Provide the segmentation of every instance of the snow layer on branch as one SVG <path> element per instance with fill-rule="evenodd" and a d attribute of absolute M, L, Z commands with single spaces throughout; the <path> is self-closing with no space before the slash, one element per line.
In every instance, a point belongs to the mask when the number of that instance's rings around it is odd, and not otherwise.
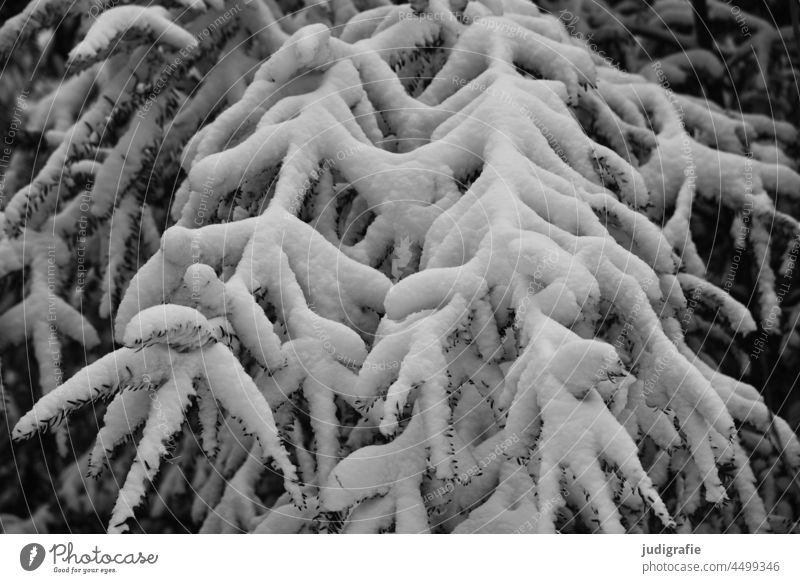
<path fill-rule="evenodd" d="M 166 442 L 179 431 L 183 423 L 183 411 L 188 405 L 190 395 L 194 394 L 191 381 L 186 374 L 176 376 L 157 390 L 143 431 L 142 438 L 137 447 L 137 455 L 121 490 L 110 519 L 108 533 L 115 533 L 127 531 L 125 521 L 133 516 L 134 510 L 144 498 L 147 482 L 153 480 L 159 469 L 161 460 L 168 452 Z"/>
<path fill-rule="evenodd" d="M 193 350 L 218 340 L 218 330 L 212 327 L 206 318 L 198 311 L 189 307 L 172 305 L 159 305 L 139 312 L 128 324 L 123 342 L 130 348 L 137 348 L 149 346 L 156 344 L 165 344 L 179 351 Z"/>
<path fill-rule="evenodd" d="M 113 229 L 130 231 L 143 207 L 136 187 L 118 204 L 104 185 L 117 176 L 133 184 L 140 179 L 152 147 L 173 142 L 159 128 L 185 98 L 190 104 L 172 124 L 189 141 L 179 162 L 186 174 L 170 210 L 177 224 L 164 231 L 160 247 L 133 277 L 117 309 L 114 338 L 122 345 L 41 398 L 14 428 L 16 440 L 53 426 L 84 403 L 112 397 L 92 458 L 92 471 L 136 425 L 145 424 L 137 454 L 114 511 L 111 528 L 123 531 L 193 400 L 197 405 L 203 451 L 218 458 L 193 478 L 202 488 L 192 512 L 205 531 L 299 532 L 341 528 L 343 532 L 519 531 L 554 532 L 574 518 L 592 531 L 681 528 L 699 506 L 737 499 L 746 529 L 760 532 L 768 522 L 757 479 L 738 436 L 742 422 L 767 436 L 790 472 L 800 465 L 800 446 L 786 423 L 773 417 L 754 388 L 718 372 L 687 340 L 698 325 L 731 339 L 757 330 L 756 318 L 722 289 L 707 283 L 690 220 L 695 202 L 708 201 L 749 217 L 752 227 L 738 244 L 750 247 L 763 271 L 758 278 L 761 320 L 778 306 L 772 252 L 788 245 L 769 237 L 773 222 L 795 237 L 800 227 L 771 201 L 778 196 L 796 197 L 800 175 L 777 161 L 794 132 L 756 118 L 734 119 L 667 92 L 644 78 L 611 70 L 551 16 L 520 0 L 469 2 L 461 19 L 441 0 L 421 6 L 380 6 L 352 18 L 339 38 L 308 9 L 280 31 L 273 3 L 250 6 L 233 22 L 247 31 L 263 28 L 249 45 L 234 27 L 230 41 L 244 56 L 199 65 L 217 67 L 194 101 L 177 91 L 163 95 L 143 121 L 118 127 L 114 147 L 100 170 L 87 163 L 102 145 L 98 133 L 121 99 L 129 109 L 142 98 L 134 87 L 151 69 L 128 66 L 106 83 L 101 100 L 68 130 L 84 151 L 62 142 L 34 181 L 11 200 L 3 217 L 8 238 L 0 242 L 3 274 L 23 270 L 34 244 L 17 237 L 47 225 L 56 204 L 62 166 L 103 178 L 92 198 L 92 215 L 99 221 L 113 211 Z M 209 2 L 204 15 L 183 30 L 163 8 L 119 7 L 103 13 L 74 57 L 98 60 L 132 22 L 178 51 L 197 46 L 193 32 L 223 6 Z M 256 490 L 267 457 L 283 478 L 283 491 L 267 514 L 257 515 Z M 226 109 L 189 137 L 224 94 L 213 86 L 234 79 L 241 72 Z M 748 158 L 743 137 L 774 137 L 777 149 Z M 55 219 L 59 232 L 68 233 L 81 208 L 73 198 Z M 66 335 L 91 329 L 63 305 Z M 722 319 L 711 324 L 694 311 L 697 303 Z M 9 326 L 22 322 L 21 307 L 1 316 Z M 333 18 L 352 12 L 348 4 L 335 3 Z M 110 262 L 106 276 L 122 275 L 123 264 Z M 165 424 L 143 396 L 159 401 Z M 27 301 L 42 302 L 41 280 Z M 108 251 L 126 249 L 125 238 L 117 238 Z M 7 342 L 24 340 L 12 326 Z M 122 276 L 107 291 L 123 290 Z M 80 94 L 80 78 L 66 93 Z M 42 279 L 42 248 L 35 249 Z"/>
<path fill-rule="evenodd" d="M 93 23 L 83 40 L 71 50 L 69 57 L 73 63 L 87 62 L 108 51 L 113 43 L 133 31 L 137 33 L 150 36 L 157 42 L 169 45 L 178 50 L 194 49 L 199 44 L 193 35 L 173 22 L 168 10 L 160 6 L 118 6 L 101 13 Z"/>

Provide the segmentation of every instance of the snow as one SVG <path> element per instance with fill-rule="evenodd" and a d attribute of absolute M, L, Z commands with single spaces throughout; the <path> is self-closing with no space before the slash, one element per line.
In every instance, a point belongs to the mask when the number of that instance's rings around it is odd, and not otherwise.
<path fill-rule="evenodd" d="M 218 340 L 218 333 L 201 313 L 190 307 L 169 304 L 156 306 L 140 311 L 128 324 L 123 342 L 130 348 L 137 348 L 149 346 L 156 344 L 166 344 L 178 351 L 193 350 Z"/>
<path fill-rule="evenodd" d="M 183 413 L 188 405 L 190 396 L 194 393 L 191 381 L 185 374 L 176 376 L 163 385 L 156 393 L 143 432 L 142 437 L 137 447 L 137 455 L 120 491 L 109 521 L 108 534 L 127 532 L 128 526 L 124 523 L 133 516 L 134 511 L 144 498 L 148 482 L 152 482 L 159 470 L 162 458 L 167 454 L 166 442 L 181 429 L 184 419 Z"/>
<path fill-rule="evenodd" d="M 103 425 L 98 434 L 95 445 L 89 456 L 89 470 L 91 475 L 96 477 L 102 470 L 102 466 L 110 456 L 116 446 L 133 437 L 135 430 L 147 419 L 152 400 L 149 390 L 140 389 L 138 390 L 125 390 L 115 396 L 108 406 L 103 419 Z"/>
<path fill-rule="evenodd" d="M 112 517 L 111 530 L 124 530 L 194 397 L 204 453 L 218 458 L 209 472 L 234 477 L 228 488 L 210 473 L 194 477 L 203 487 L 194 511 L 206 532 L 235 527 L 263 532 L 303 532 L 320 512 L 347 512 L 345 532 L 429 532 L 436 513 L 442 530 L 555 532 L 558 513 L 572 511 L 594 531 L 623 532 L 629 513 L 651 509 L 665 527 L 674 523 L 658 491 L 674 472 L 684 510 L 738 494 L 748 529 L 761 530 L 766 514 L 737 436 L 736 421 L 778 435 L 792 464 L 800 465 L 800 448 L 787 423 L 774 419 L 756 390 L 716 371 L 684 343 L 691 293 L 722 318 L 726 334 L 753 332 L 757 320 L 725 291 L 706 282 L 689 221 L 697 197 L 739 213 L 752 206 L 754 226 L 737 244 L 749 247 L 765 271 L 758 277 L 762 321 L 778 303 L 768 223 L 798 231 L 797 222 L 775 210 L 771 195 L 797 195 L 800 176 L 765 144 L 743 157 L 742 137 L 789 143 L 797 136 L 790 128 L 752 116 L 738 121 L 667 92 L 640 77 L 609 70 L 551 16 L 522 0 L 467 2 L 464 13 L 476 22 L 464 28 L 440 0 L 432 0 L 427 19 L 408 19 L 409 7 L 382 6 L 359 14 L 338 37 L 321 24 L 262 34 L 246 49 L 217 62 L 199 97 L 170 95 L 124 128 L 99 167 L 92 162 L 114 99 L 129 94 L 130 66 L 116 76 L 92 68 L 37 104 L 30 127 L 53 130 L 54 152 L 34 181 L 11 198 L 2 218 L 8 234 L 25 227 L 24 242 L 13 236 L 0 242 L 0 272 L 30 270 L 34 275 L 25 300 L 0 316 L 3 347 L 24 342 L 27 318 L 46 393 L 13 429 L 16 440 L 53 427 L 83 404 L 112 397 L 90 461 L 92 471 L 141 423 L 145 428 Z M 159 237 L 153 212 L 130 187 L 148 166 L 148 149 L 167 143 L 165 127 L 188 136 L 222 96 L 218 86 L 235 81 L 225 109 L 193 136 L 179 161 L 187 176 L 175 195 L 172 212 L 178 224 L 167 229 L 157 250 L 129 284 L 116 313 L 115 337 L 122 346 L 60 384 L 48 360 L 48 326 L 42 318 L 52 304 L 58 332 L 92 349 L 101 339 L 86 319 L 63 298 L 47 298 L 45 240 L 39 236 L 57 207 L 61 174 L 94 176 L 90 210 L 108 235 L 101 316 L 112 314 L 123 287 L 130 236 L 141 222 L 148 247 Z M 193 49 L 198 40 L 162 7 L 121 6 L 102 13 L 71 57 L 92 62 L 130 28 L 147 29 L 169 50 Z M 419 97 L 408 95 L 389 64 L 408 67 L 436 42 L 450 57 Z M 264 517 L 249 500 L 269 458 L 287 490 Z M 69 198 L 51 225 L 69 236 L 81 204 Z M 105 95 L 78 119 L 77 107 L 95 74 Z M 265 5 L 237 18 L 247 28 L 277 22 Z M 184 1 L 190 12 L 223 9 L 220 1 Z M 726 491 L 718 468 L 733 465 L 736 474 Z M 646 471 L 637 442 L 657 450 Z M 53 105 L 65 109 L 50 122 L 42 112 Z M 605 146 L 583 132 L 587 118 Z M 184 113 L 168 122 L 174 96 Z M 641 165 L 630 150 L 646 150 L 650 160 Z M 311 419 L 306 425 L 294 410 L 300 402 Z"/>
<path fill-rule="evenodd" d="M 146 31 L 153 35 L 158 42 L 163 43 L 179 50 L 194 49 L 198 44 L 197 40 L 190 33 L 173 22 L 168 10 L 160 6 L 116 6 L 100 14 L 93 22 L 91 27 L 82 41 L 72 49 L 69 55 L 69 60 L 76 61 L 91 59 L 96 55 L 108 49 L 110 44 L 120 36 L 132 29 L 138 29 Z"/>

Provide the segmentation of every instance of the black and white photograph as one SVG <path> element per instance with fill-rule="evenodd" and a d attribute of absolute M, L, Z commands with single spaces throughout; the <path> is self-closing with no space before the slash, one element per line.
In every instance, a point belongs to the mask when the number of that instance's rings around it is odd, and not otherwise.
<path fill-rule="evenodd" d="M 0 0 L 0 578 L 10 581 L 182 579 L 255 576 L 391 583 L 411 576 L 626 581 L 800 581 L 800 510 L 800 0 L 317 0 Z M 516 537 L 226 537 L 222 534 L 512 535 Z"/>

